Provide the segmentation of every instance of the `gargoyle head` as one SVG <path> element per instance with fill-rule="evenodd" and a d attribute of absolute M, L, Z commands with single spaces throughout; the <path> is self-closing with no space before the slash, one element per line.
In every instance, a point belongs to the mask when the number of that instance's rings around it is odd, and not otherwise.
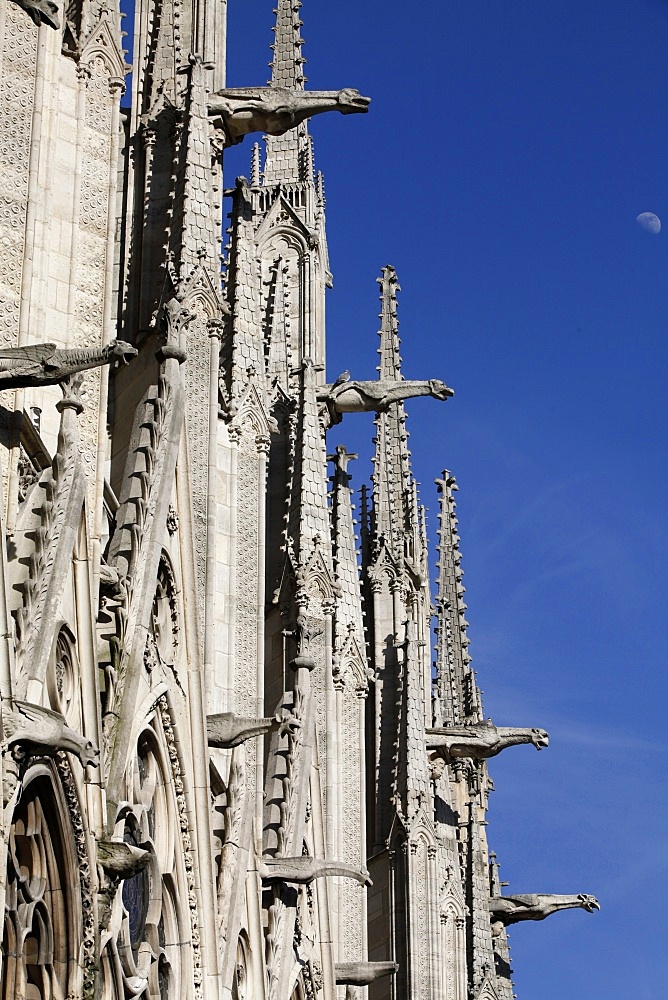
<path fill-rule="evenodd" d="M 111 358 L 118 358 L 120 362 L 125 365 L 129 364 L 130 360 L 138 354 L 138 351 L 129 344 L 118 340 L 114 342 L 111 353 Z"/>
<path fill-rule="evenodd" d="M 454 390 L 447 386 L 442 380 L 436 379 L 429 379 L 430 394 L 435 398 L 441 400 L 446 400 L 454 395 Z"/>
<path fill-rule="evenodd" d="M 595 910 L 600 910 L 600 904 L 595 896 L 587 894 L 578 894 L 578 899 L 582 908 L 583 908 L 588 912 L 592 912 Z"/>
<path fill-rule="evenodd" d="M 549 745 L 549 738 L 548 734 L 544 729 L 534 728 L 531 730 L 532 734 L 532 742 L 537 749 L 539 750 Z"/>
<path fill-rule="evenodd" d="M 370 102 L 370 98 L 364 97 L 356 89 L 348 88 L 344 88 L 338 92 L 338 109 L 342 114 L 359 113 L 367 113 Z"/>
<path fill-rule="evenodd" d="M 67 732 L 60 748 L 66 750 L 78 756 L 83 766 L 85 767 L 99 764 L 100 751 L 91 740 L 85 740 L 78 737 L 70 738 Z"/>

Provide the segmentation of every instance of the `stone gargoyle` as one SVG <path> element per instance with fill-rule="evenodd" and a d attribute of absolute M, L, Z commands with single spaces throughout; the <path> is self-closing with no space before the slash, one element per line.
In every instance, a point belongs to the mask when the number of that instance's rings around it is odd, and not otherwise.
<path fill-rule="evenodd" d="M 38 27 L 43 23 L 56 30 L 60 29 L 60 24 L 57 17 L 59 7 L 51 0 L 14 0 L 12 1 L 24 10 Z"/>
<path fill-rule="evenodd" d="M 601 908 L 595 896 L 586 894 L 568 895 L 540 894 L 524 894 L 520 895 L 492 897 L 488 902 L 492 924 L 496 934 L 500 933 L 501 927 L 523 921 L 531 920 L 535 921 L 542 920 L 554 913 L 564 909 L 581 908 L 590 913 Z"/>
<path fill-rule="evenodd" d="M 385 412 L 392 403 L 399 402 L 411 397 L 428 396 L 444 401 L 454 395 L 454 391 L 441 380 L 433 379 L 423 381 L 417 380 L 393 380 L 340 381 L 317 388 L 317 402 L 326 404 L 332 424 L 340 422 L 343 413 L 368 412 Z"/>
<path fill-rule="evenodd" d="M 150 851 L 138 846 L 115 840 L 97 840 L 97 859 L 103 871 L 103 876 L 98 892 L 98 919 L 100 928 L 104 929 L 108 927 L 116 894 L 122 881 L 131 879 L 150 865 L 152 856 Z"/>
<path fill-rule="evenodd" d="M 114 880 L 129 879 L 148 866 L 151 860 L 151 852 L 137 846 L 120 841 L 108 840 L 97 840 L 97 852 L 98 860 L 108 877 Z"/>
<path fill-rule="evenodd" d="M 99 764 L 99 751 L 92 741 L 81 736 L 67 725 L 63 716 L 55 711 L 23 701 L 13 701 L 11 710 L 6 702 L 2 708 L 2 717 L 4 741 L 8 747 L 19 744 L 26 750 L 41 754 L 48 754 L 60 751 L 66 751 L 77 756 L 84 767 Z"/>
<path fill-rule="evenodd" d="M 227 146 L 239 143 L 248 133 L 263 132 L 275 136 L 281 135 L 313 116 L 330 111 L 337 111 L 343 114 L 366 113 L 371 99 L 362 96 L 355 89 L 344 89 L 337 91 L 305 91 L 276 87 L 261 88 L 228 88 L 210 95 L 208 99 L 209 117 L 220 120 Z"/>
<path fill-rule="evenodd" d="M 431 729 L 426 731 L 426 744 L 427 750 L 436 752 L 449 763 L 455 759 L 468 758 L 480 760 L 495 756 L 509 746 L 532 743 L 538 750 L 549 745 L 549 738 L 546 730 L 534 728 L 497 727 L 490 721 L 464 726 L 457 726 Z"/>
<path fill-rule="evenodd" d="M 300 857 L 287 857 L 265 858 L 260 862 L 259 869 L 260 876 L 264 882 L 281 881 L 290 882 L 298 884 L 308 884 L 317 878 L 330 877 L 341 877 L 352 878 L 364 886 L 368 886 L 372 884 L 368 871 L 345 863 L 334 862 L 302 856 Z"/>
<path fill-rule="evenodd" d="M 76 373 L 111 363 L 116 359 L 126 365 L 138 352 L 127 343 L 120 341 L 114 341 L 100 349 L 60 349 L 53 343 L 38 344 L 21 347 L 0 349 L 0 390 L 31 387 L 56 384 Z"/>
<path fill-rule="evenodd" d="M 335 981 L 337 985 L 365 986 L 383 977 L 396 974 L 399 967 L 397 963 L 389 961 L 377 961 L 373 962 L 335 963 Z"/>
<path fill-rule="evenodd" d="M 231 712 L 207 715 L 207 739 L 209 747 L 224 749 L 234 748 L 249 739 L 266 733 L 279 727 L 280 723 L 276 718 L 247 718 L 238 716 Z"/>

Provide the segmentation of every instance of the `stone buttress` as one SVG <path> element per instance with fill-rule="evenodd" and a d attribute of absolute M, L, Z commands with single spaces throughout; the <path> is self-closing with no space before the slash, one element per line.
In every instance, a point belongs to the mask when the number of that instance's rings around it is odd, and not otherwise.
<path fill-rule="evenodd" d="M 316 391 L 324 382 L 325 344 L 324 291 L 331 282 L 325 234 L 323 180 L 314 173 L 312 144 L 305 121 L 282 136 L 268 135 L 263 165 L 258 144 L 252 150 L 250 180 L 239 179 L 233 192 L 226 291 L 230 314 L 221 354 L 216 580 L 226 599 L 216 600 L 216 667 L 209 688 L 210 711 L 297 718 L 294 730 L 283 726 L 270 738 L 264 760 L 260 741 L 250 741 L 232 752 L 236 789 L 242 780 L 254 795 L 253 818 L 239 806 L 239 825 L 256 849 L 255 859 L 223 847 L 224 854 L 237 856 L 233 895 L 236 900 L 245 865 L 258 868 L 259 859 L 311 855 L 363 867 L 362 835 L 344 844 L 337 812 L 339 726 L 333 662 L 334 618 L 338 590 L 332 556 L 332 526 L 328 508 L 324 426 Z M 297 981 L 323 981 L 326 994 L 334 996 L 339 895 L 348 889 L 349 879 L 333 878 L 296 892 L 280 882 L 265 886 L 263 899 L 268 921 L 266 956 L 269 996 L 286 997 Z M 305 93 L 299 4 L 283 0 L 277 5 L 271 79 L 266 92 L 282 88 L 297 95 Z M 349 883 L 356 900 L 353 958 L 364 958 L 363 887 Z M 239 922 L 242 903 L 225 934 L 230 947 L 237 934 L 251 935 L 250 929 Z M 360 710 L 355 699 L 354 740 L 360 746 Z M 360 824 L 359 793 L 354 815 Z"/>

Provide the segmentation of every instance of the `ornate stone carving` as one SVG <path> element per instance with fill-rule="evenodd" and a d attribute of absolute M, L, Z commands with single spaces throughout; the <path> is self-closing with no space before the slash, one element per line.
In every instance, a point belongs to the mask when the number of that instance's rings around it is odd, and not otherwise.
<path fill-rule="evenodd" d="M 29 769 L 24 790 L 7 833 L 7 870 L 4 924 L 2 987 L 6 997 L 56 997 L 93 996 L 94 943 L 89 934 L 90 881 L 85 848 L 79 851 L 84 835 L 75 791 L 65 789 L 65 801 L 59 785 L 56 769 L 38 764 Z M 73 829 L 67 812 L 73 807 L 79 822 Z M 81 876 L 76 869 L 77 863 L 82 865 Z"/>
<path fill-rule="evenodd" d="M 41 471 L 34 460 L 31 459 L 21 445 L 18 464 L 18 473 L 19 479 L 18 492 L 19 504 L 25 500 L 33 485 L 38 481 Z"/>
<path fill-rule="evenodd" d="M 23 593 L 23 603 L 16 613 L 16 642 L 17 692 L 20 698 L 26 695 L 29 676 L 42 680 L 52 646 L 54 622 L 73 548 L 85 489 L 84 478 L 76 473 L 80 470 L 77 443 L 77 418 L 82 408 L 78 393 L 82 376 L 78 374 L 60 384 L 65 396 L 57 405 L 61 413 L 57 451 L 52 463 L 51 475 L 43 478 L 43 499 L 39 511 L 39 530 L 34 532 L 34 547 L 29 557 L 27 578 L 19 583 Z M 31 512 L 24 509 L 18 523 L 19 532 L 32 533 Z"/>
<path fill-rule="evenodd" d="M 19 745 L 27 753 L 43 753 L 51 754 L 62 750 L 75 754 L 84 766 L 99 764 L 99 751 L 92 741 L 81 736 L 66 725 L 64 717 L 59 713 L 46 708 L 21 701 L 14 701 L 11 709 L 5 704 L 2 709 L 2 718 L 4 741 L 8 747 Z"/>
<path fill-rule="evenodd" d="M 52 343 L 0 349 L 0 390 L 57 384 L 74 374 L 110 363 L 116 359 L 125 365 L 138 352 L 128 344 L 121 341 L 115 341 L 103 348 L 77 349 L 69 350 L 61 349 Z"/>
<path fill-rule="evenodd" d="M 600 904 L 595 896 L 580 893 L 575 895 L 533 894 L 514 895 L 507 897 L 500 896 L 490 898 L 489 907 L 492 923 L 504 926 L 527 920 L 542 920 L 560 910 L 575 908 L 581 908 L 589 912 L 600 909 Z"/>
<path fill-rule="evenodd" d="M 59 631 L 55 641 L 47 672 L 46 683 L 50 706 L 53 710 L 62 714 L 65 719 L 76 730 L 80 723 L 81 678 L 77 655 L 75 638 L 67 626 L 63 626 Z"/>
<path fill-rule="evenodd" d="M 207 734 L 209 746 L 224 749 L 230 749 L 243 743 L 247 740 L 278 728 L 281 724 L 276 718 L 247 718 L 238 716 L 233 713 L 230 712 L 207 716 Z"/>
<path fill-rule="evenodd" d="M 368 412 L 384 413 L 393 404 L 409 398 L 421 396 L 430 396 L 441 401 L 445 401 L 454 395 L 454 390 L 450 388 L 441 380 L 433 379 L 424 381 L 412 380 L 379 379 L 366 381 L 344 381 L 319 388 L 317 394 L 318 402 L 326 405 L 331 424 L 340 423 L 343 413 Z"/>
<path fill-rule="evenodd" d="M 285 881 L 300 884 L 308 884 L 317 878 L 330 877 L 342 877 L 354 879 L 362 885 L 367 886 L 372 885 L 368 872 L 353 865 L 315 859 L 303 856 L 296 858 L 283 857 L 275 858 L 264 858 L 260 863 L 259 869 L 261 878 L 266 882 L 279 881 Z"/>
<path fill-rule="evenodd" d="M 533 744 L 538 750 L 549 745 L 549 738 L 546 730 L 534 728 L 497 727 L 490 721 L 466 726 L 456 726 L 426 730 L 426 746 L 429 751 L 435 751 L 449 763 L 461 757 L 481 760 L 495 756 L 508 747 L 523 744 Z"/>
<path fill-rule="evenodd" d="M 121 841 L 107 840 L 98 840 L 97 845 L 97 856 L 100 864 L 109 877 L 120 880 L 130 878 L 147 867 L 151 860 L 151 852 Z"/>
<path fill-rule="evenodd" d="M 180 519 L 178 512 L 174 506 L 170 504 L 166 521 L 167 529 L 171 537 L 178 531 Z"/>
<path fill-rule="evenodd" d="M 56 764 L 63 789 L 73 832 L 77 859 L 77 879 L 80 885 L 81 895 L 84 958 L 83 997 L 93 996 L 96 976 L 96 948 L 97 944 L 91 863 L 87 847 L 87 840 L 77 788 L 67 757 L 62 751 L 56 754 Z"/>
<path fill-rule="evenodd" d="M 335 980 L 338 985 L 365 986 L 389 975 L 395 975 L 398 969 L 397 963 L 378 961 L 374 962 L 348 962 L 335 964 Z"/>
<path fill-rule="evenodd" d="M 131 728 L 132 710 L 124 713 L 121 706 L 125 698 L 131 701 L 137 689 L 140 673 L 130 668 L 140 662 L 146 647 L 146 632 L 143 623 L 149 622 L 155 595 L 155 583 L 162 554 L 161 545 L 172 489 L 185 403 L 178 366 L 185 359 L 177 335 L 193 317 L 173 296 L 166 304 L 162 313 L 168 341 L 158 351 L 161 368 L 157 386 L 149 387 L 136 412 L 132 437 L 124 474 L 120 505 L 116 518 L 117 527 L 110 543 L 108 563 L 119 576 L 112 607 L 109 600 L 106 611 L 113 610 L 116 622 L 116 633 L 110 641 L 111 665 L 107 672 L 103 714 L 103 722 L 108 751 L 106 765 L 108 782 L 119 789 L 125 765 L 127 746 L 118 731 Z"/>
<path fill-rule="evenodd" d="M 258 625 L 257 619 L 258 581 L 258 512 L 260 465 L 255 437 L 255 426 L 260 426 L 264 416 L 260 400 L 253 401 L 255 378 L 250 378 L 249 393 L 243 393 L 236 422 L 241 432 L 238 439 L 237 464 L 237 490 L 239 509 L 244 515 L 237 517 L 236 538 L 236 569 L 235 594 L 237 611 L 235 626 L 235 700 L 233 706 L 241 715 L 249 715 L 255 711 L 257 703 Z M 254 782 L 255 768 L 248 759 L 247 779 Z"/>
<path fill-rule="evenodd" d="M 103 931 L 108 927 L 116 895 L 122 882 L 132 880 L 149 866 L 152 860 L 152 853 L 125 841 L 105 840 L 97 840 L 97 859 L 102 872 L 101 882 L 98 897 L 98 910 L 99 926 Z"/>
<path fill-rule="evenodd" d="M 323 636 L 324 629 L 310 624 L 308 616 L 301 611 L 297 618 L 295 628 L 291 630 L 284 630 L 285 637 L 293 637 L 297 648 L 297 656 L 290 662 L 294 670 L 302 666 L 312 670 L 316 662 L 311 654 L 313 642 Z"/>
<path fill-rule="evenodd" d="M 248 134 L 260 131 L 276 136 L 281 135 L 312 117 L 330 111 L 338 111 L 343 114 L 366 113 L 371 99 L 362 96 L 355 89 L 344 89 L 337 91 L 314 91 L 308 92 L 278 87 L 263 88 L 228 88 L 211 95 L 208 100 L 209 114 L 217 125 L 216 118 L 220 121 L 226 137 L 226 145 L 232 145 L 241 141 Z"/>
<path fill-rule="evenodd" d="M 193 980 L 193 1000 L 202 1000 L 202 966 L 200 941 L 199 918 L 195 885 L 195 878 L 187 804 L 171 715 L 167 700 L 163 695 L 158 704 L 174 781 L 179 820 L 188 893 L 188 903 L 190 919 L 192 942 Z"/>
<path fill-rule="evenodd" d="M 180 643 L 180 624 L 179 607 L 176 582 L 171 563 L 164 552 L 159 564 L 150 622 L 144 654 L 144 662 L 149 674 L 158 663 L 168 669 L 182 692 L 183 688 L 177 669 L 178 654 Z"/>

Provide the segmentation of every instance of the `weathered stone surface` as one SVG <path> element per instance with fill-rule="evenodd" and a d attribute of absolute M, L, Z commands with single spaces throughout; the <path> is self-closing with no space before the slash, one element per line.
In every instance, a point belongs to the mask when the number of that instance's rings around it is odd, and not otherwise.
<path fill-rule="evenodd" d="M 371 881 L 367 871 L 357 869 L 350 865 L 305 857 L 290 858 L 286 857 L 263 859 L 259 869 L 261 877 L 264 881 L 284 881 L 299 884 L 308 884 L 316 879 L 332 877 L 352 878 L 364 886 L 370 885 Z"/>
<path fill-rule="evenodd" d="M 123 879 L 130 878 L 147 867 L 151 860 L 151 853 L 130 844 L 108 840 L 99 840 L 97 844 L 97 855 L 99 862 L 103 868 L 111 877 Z"/>
<path fill-rule="evenodd" d="M 247 740 L 266 733 L 278 726 L 278 722 L 273 718 L 252 719 L 237 716 L 233 713 L 222 713 L 207 716 L 207 737 L 209 746 L 224 749 L 230 749 L 243 743 Z"/>
<path fill-rule="evenodd" d="M 318 393 L 318 401 L 326 404 L 331 413 L 339 414 L 358 412 L 385 412 L 391 404 L 418 396 L 429 396 L 444 401 L 454 395 L 454 390 L 450 388 L 441 380 L 433 379 L 427 381 L 403 380 L 353 381 L 346 380 L 322 388 Z"/>
<path fill-rule="evenodd" d="M 366 113 L 370 100 L 351 88 L 337 91 L 299 91 L 271 86 L 266 88 L 228 88 L 210 96 L 208 102 L 209 113 L 214 119 L 221 118 L 228 145 L 239 143 L 248 133 L 265 132 L 273 136 L 280 136 L 316 115 L 335 110 L 343 114 Z"/>
<path fill-rule="evenodd" d="M 67 726 L 64 718 L 60 713 L 22 701 L 13 701 L 13 707 L 3 706 L 2 717 L 4 740 L 8 747 L 20 745 L 25 752 L 50 753 L 66 751 L 76 755 L 84 766 L 99 764 L 99 750 L 90 740 L 86 739 Z"/>
<path fill-rule="evenodd" d="M 336 984 L 359 986 L 365 986 L 386 976 L 393 975 L 397 972 L 398 966 L 393 962 L 360 962 L 356 963 L 335 963 Z"/>
<path fill-rule="evenodd" d="M 432 729 L 426 730 L 426 744 L 427 750 L 436 752 L 450 763 L 457 759 L 468 758 L 475 760 L 483 760 L 495 756 L 508 747 L 515 745 L 532 744 L 538 750 L 549 745 L 549 738 L 546 730 L 535 728 L 527 729 L 508 727 L 498 727 L 489 721 L 484 723 L 475 723 L 471 725 Z"/>
<path fill-rule="evenodd" d="M 105 365 L 117 360 L 126 365 L 138 352 L 130 345 L 121 341 L 115 341 L 105 348 L 97 349 L 69 350 L 59 349 L 56 344 L 50 343 L 21 347 L 0 349 L 0 390 L 22 388 L 56 384 L 77 373 Z"/>
<path fill-rule="evenodd" d="M 583 893 L 575 895 L 538 894 L 515 895 L 507 897 L 494 897 L 489 900 L 489 910 L 493 922 L 499 922 L 505 926 L 515 923 L 528 920 L 535 921 L 543 919 L 563 909 L 581 908 L 589 912 L 600 910 L 600 905 L 596 897 Z"/>

